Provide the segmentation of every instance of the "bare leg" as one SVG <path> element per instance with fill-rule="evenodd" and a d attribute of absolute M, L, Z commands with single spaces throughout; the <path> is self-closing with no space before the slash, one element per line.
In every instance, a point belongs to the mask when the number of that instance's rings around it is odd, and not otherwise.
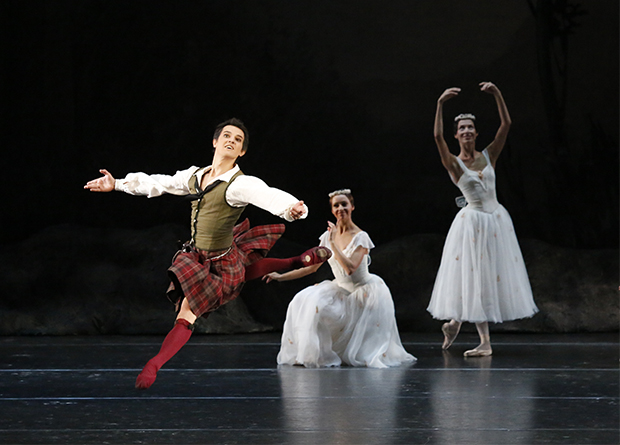
<path fill-rule="evenodd" d="M 197 318 L 191 310 L 188 302 L 187 299 L 183 298 L 181 305 L 181 307 L 177 316 L 177 320 L 182 319 L 187 320 L 190 324 L 194 324 Z"/>
<path fill-rule="evenodd" d="M 492 350 L 490 342 L 490 337 L 488 325 L 488 322 L 483 322 L 481 323 L 476 323 L 476 327 L 478 331 L 481 341 L 480 345 L 473 349 L 464 352 L 464 356 L 469 357 L 484 357 L 492 355 Z"/>
<path fill-rule="evenodd" d="M 462 323 L 454 320 L 454 319 L 447 323 L 444 323 L 442 327 L 442 331 L 444 335 L 444 341 L 442 347 L 445 350 L 449 348 L 456 338 L 459 332 Z"/>

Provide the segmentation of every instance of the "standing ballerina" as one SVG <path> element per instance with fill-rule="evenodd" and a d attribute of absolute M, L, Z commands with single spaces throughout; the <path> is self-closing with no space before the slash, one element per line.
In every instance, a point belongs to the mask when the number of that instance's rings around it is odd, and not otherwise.
<path fill-rule="evenodd" d="M 333 253 L 328 261 L 335 278 L 304 289 L 295 296 L 289 305 L 283 331 L 280 351 L 277 357 L 278 364 L 301 365 L 308 367 L 338 366 L 343 362 L 348 365 L 381 368 L 413 362 L 417 359 L 405 351 L 400 340 L 391 293 L 383 280 L 368 271 L 369 252 L 374 246 L 368 234 L 352 222 L 351 214 L 354 209 L 354 199 L 349 189 L 334 191 L 329 195 L 332 212 L 338 222 L 328 222 L 328 229 L 320 238 L 320 247 L 329 247 Z M 282 274 L 274 272 L 263 277 L 268 282 L 293 280 L 315 272 L 322 264 L 316 264 Z"/>
<path fill-rule="evenodd" d="M 475 323 L 480 337 L 480 345 L 463 353 L 467 357 L 491 356 L 492 352 L 488 322 L 498 323 L 533 316 L 537 311 L 523 259 L 510 216 L 504 207 L 497 202 L 495 184 L 495 164 L 504 146 L 511 123 L 510 117 L 500 90 L 492 82 L 481 82 L 481 91 L 494 95 L 501 122 L 494 140 L 481 152 L 475 151 L 475 143 L 478 135 L 475 125 L 475 117 L 471 114 L 459 114 L 454 121 L 454 134 L 460 145 L 460 152 L 458 156 L 451 155 L 443 135 L 443 103 L 458 95 L 461 88 L 449 88 L 438 98 L 434 128 L 434 136 L 442 162 L 456 186 L 460 189 L 467 201 L 467 205 L 456 216 L 447 235 L 440 265 L 429 305 L 427 309 L 436 319 L 452 321 L 443 324 L 442 329 L 444 336 L 443 349 L 448 349 L 457 336 L 463 321 Z"/>

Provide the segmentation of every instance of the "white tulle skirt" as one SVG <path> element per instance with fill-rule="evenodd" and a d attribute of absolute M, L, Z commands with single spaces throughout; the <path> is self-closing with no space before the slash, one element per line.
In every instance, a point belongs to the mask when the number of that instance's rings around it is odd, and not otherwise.
<path fill-rule="evenodd" d="M 413 362 L 417 359 L 406 352 L 401 343 L 395 318 L 393 301 L 389 289 L 380 277 L 371 274 L 365 284 L 357 287 L 351 293 L 333 281 L 325 281 L 298 292 L 289 305 L 283 331 L 280 351 L 277 357 L 278 364 L 301 365 L 308 367 L 338 366 L 344 363 L 351 366 L 363 366 L 381 368 Z"/>
<path fill-rule="evenodd" d="M 493 213 L 489 213 L 463 208 L 456 216 L 447 235 L 440 266 L 427 310 L 437 319 L 476 322 L 501 322 L 533 316 L 538 310 L 534 302 L 531 288 L 521 252 L 510 216 L 504 207 L 500 205 Z"/>

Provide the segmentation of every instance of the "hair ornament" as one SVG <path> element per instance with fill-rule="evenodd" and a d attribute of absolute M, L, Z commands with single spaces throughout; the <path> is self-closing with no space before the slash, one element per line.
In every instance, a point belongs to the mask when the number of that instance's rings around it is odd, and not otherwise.
<path fill-rule="evenodd" d="M 461 120 L 469 119 L 475 122 L 476 118 L 473 114 L 469 113 L 463 113 L 461 114 L 460 114 L 454 118 L 454 122 Z"/>
<path fill-rule="evenodd" d="M 328 195 L 330 199 L 338 195 L 351 195 L 351 190 L 349 189 L 340 189 L 329 193 L 329 195 Z"/>

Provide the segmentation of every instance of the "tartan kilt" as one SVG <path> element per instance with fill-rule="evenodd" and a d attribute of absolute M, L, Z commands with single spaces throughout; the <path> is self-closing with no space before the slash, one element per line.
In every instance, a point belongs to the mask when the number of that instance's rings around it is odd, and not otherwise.
<path fill-rule="evenodd" d="M 233 229 L 233 243 L 229 252 L 221 257 L 217 257 L 219 253 L 215 253 L 198 249 L 194 251 L 177 253 L 168 272 L 171 282 L 167 292 L 169 298 L 179 309 L 182 298 L 186 298 L 193 313 L 198 317 L 215 310 L 222 305 L 237 298 L 245 281 L 245 267 L 265 257 L 269 251 L 284 232 L 285 228 L 284 224 L 261 225 L 250 229 L 249 219 L 245 219 L 242 223 L 235 225 Z"/>

